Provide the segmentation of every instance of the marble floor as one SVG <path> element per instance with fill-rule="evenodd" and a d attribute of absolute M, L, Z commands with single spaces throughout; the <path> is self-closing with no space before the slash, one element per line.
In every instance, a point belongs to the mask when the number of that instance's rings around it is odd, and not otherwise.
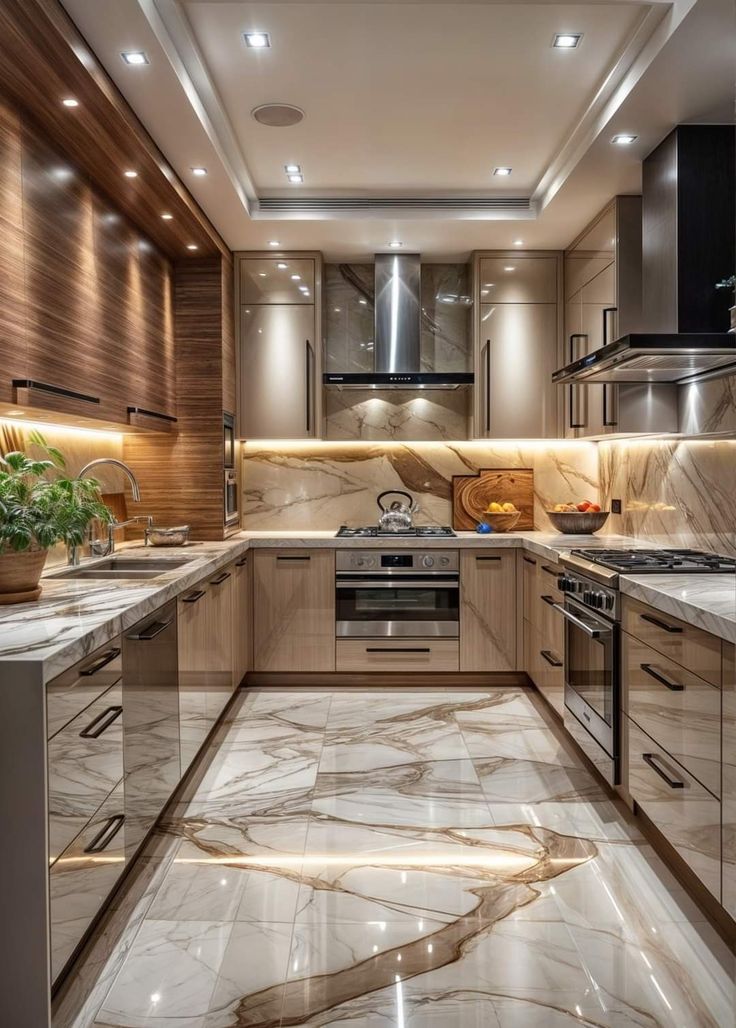
<path fill-rule="evenodd" d="M 239 698 L 205 765 L 160 828 L 129 887 L 81 965 L 55 1015 L 56 1026 L 154 1028 L 278 1028 L 295 1025 L 382 1028 L 561 1028 L 568 1025 L 733 1028 L 736 1024 L 733 955 L 636 830 L 629 816 L 614 804 L 542 715 L 537 698 L 524 689 L 462 690 L 370 691 L 251 690 Z"/>

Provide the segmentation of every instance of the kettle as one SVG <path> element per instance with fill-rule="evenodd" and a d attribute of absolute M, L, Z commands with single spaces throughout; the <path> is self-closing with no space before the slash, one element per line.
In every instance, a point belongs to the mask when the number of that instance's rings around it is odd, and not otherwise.
<path fill-rule="evenodd" d="M 412 495 L 400 490 L 387 490 L 378 495 L 377 501 L 381 514 L 378 521 L 379 529 L 388 532 L 400 532 L 412 529 L 412 516 L 421 509 L 414 501 Z M 384 506 L 382 502 L 383 498 L 391 495 L 405 497 L 409 505 L 394 499 L 388 507 Z"/>

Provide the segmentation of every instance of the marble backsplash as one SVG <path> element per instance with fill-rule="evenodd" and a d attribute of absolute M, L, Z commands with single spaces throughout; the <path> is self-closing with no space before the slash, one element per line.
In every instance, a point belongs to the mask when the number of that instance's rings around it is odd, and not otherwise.
<path fill-rule="evenodd" d="M 601 503 L 607 508 L 614 497 L 623 501 L 623 514 L 610 516 L 604 531 L 632 536 L 644 542 L 706 549 L 736 556 L 736 439 L 702 440 L 663 439 L 599 443 L 598 448 Z"/>
<path fill-rule="evenodd" d="M 376 495 L 387 488 L 403 488 L 412 494 L 421 506 L 417 524 L 450 524 L 452 475 L 477 473 L 482 468 L 533 468 L 535 476 L 535 527 L 544 531 L 551 528 L 544 512 L 552 504 L 574 498 L 598 498 L 598 459 L 595 443 L 565 442 L 515 444 L 495 441 L 442 443 L 296 443 L 277 449 L 253 443 L 243 445 L 243 527 L 247 530 L 331 530 L 343 525 L 374 524 L 377 518 Z"/>
<path fill-rule="evenodd" d="M 471 393 L 469 389 L 460 388 L 452 390 L 428 390 L 418 397 L 416 391 L 388 390 L 378 392 L 371 390 L 324 390 L 325 431 L 327 440 L 402 440 L 421 441 L 442 440 L 450 441 L 467 438 L 470 433 Z"/>

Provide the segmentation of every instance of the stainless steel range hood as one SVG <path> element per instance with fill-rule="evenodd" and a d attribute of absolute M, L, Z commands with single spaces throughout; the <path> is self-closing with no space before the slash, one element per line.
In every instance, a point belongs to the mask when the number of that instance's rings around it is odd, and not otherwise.
<path fill-rule="evenodd" d="M 375 319 L 374 368 L 372 372 L 344 373 L 324 373 L 324 385 L 335 388 L 378 389 L 446 389 L 473 384 L 473 373 L 441 372 L 424 372 L 420 370 L 421 312 L 421 270 L 419 254 L 376 254 L 375 259 Z"/>
<path fill-rule="evenodd" d="M 736 169 L 734 126 L 678 126 L 643 162 L 642 230 L 643 256 L 642 295 L 643 318 L 642 331 L 625 336 L 566 365 L 552 375 L 554 383 L 643 383 L 664 382 L 681 384 L 736 371 L 736 335 L 727 331 L 729 320 L 727 290 L 717 290 L 715 283 L 733 273 L 736 261 L 734 174 Z"/>

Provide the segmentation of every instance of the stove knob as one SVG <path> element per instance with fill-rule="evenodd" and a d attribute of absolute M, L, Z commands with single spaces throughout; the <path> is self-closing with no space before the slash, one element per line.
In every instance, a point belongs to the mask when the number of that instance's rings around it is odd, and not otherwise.
<path fill-rule="evenodd" d="M 433 557 L 429 555 L 425 555 L 422 559 L 422 565 L 427 568 L 433 567 L 435 562 Z"/>
<path fill-rule="evenodd" d="M 606 595 L 606 608 L 610 610 L 614 608 L 614 597 L 610 595 Z"/>
<path fill-rule="evenodd" d="M 449 557 L 445 556 L 444 556 L 440 558 L 440 564 L 443 566 L 448 566 L 450 562 L 450 561 Z"/>
<path fill-rule="evenodd" d="M 592 604 L 592 594 L 590 590 L 585 590 L 582 595 L 582 599 L 584 603 Z"/>
<path fill-rule="evenodd" d="M 596 607 L 599 609 L 604 609 L 606 602 L 606 594 L 601 591 L 596 594 Z"/>

